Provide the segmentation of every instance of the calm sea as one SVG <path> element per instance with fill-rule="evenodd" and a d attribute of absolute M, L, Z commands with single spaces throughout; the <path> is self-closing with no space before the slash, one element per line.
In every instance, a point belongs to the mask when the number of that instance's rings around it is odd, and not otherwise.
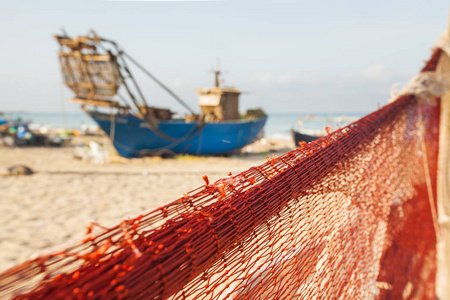
<path fill-rule="evenodd" d="M 296 129 L 308 134 L 323 134 L 325 131 L 325 127 L 331 127 L 331 129 L 336 129 L 344 126 L 356 120 L 364 115 L 363 113 L 331 114 L 304 114 L 293 113 L 291 114 L 269 114 L 267 122 L 264 131 L 266 137 L 291 140 L 291 129 Z M 53 128 L 79 129 L 83 126 L 95 127 L 96 124 L 90 117 L 83 113 L 69 113 L 65 114 L 59 113 L 52 113 L 14 112 L 6 113 L 6 118 L 15 120 L 19 117 L 22 121 L 26 121 L 43 126 Z"/>

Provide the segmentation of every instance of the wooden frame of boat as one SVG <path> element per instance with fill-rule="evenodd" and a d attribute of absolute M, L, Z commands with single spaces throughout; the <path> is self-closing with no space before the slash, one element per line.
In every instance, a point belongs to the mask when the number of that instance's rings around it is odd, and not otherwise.
<path fill-rule="evenodd" d="M 102 107 L 106 107 L 122 109 L 126 110 L 131 108 L 127 105 L 121 105 L 118 101 L 110 100 L 87 99 L 80 98 L 70 98 L 69 101 L 74 102 L 80 103 L 84 105 L 89 105 Z"/>

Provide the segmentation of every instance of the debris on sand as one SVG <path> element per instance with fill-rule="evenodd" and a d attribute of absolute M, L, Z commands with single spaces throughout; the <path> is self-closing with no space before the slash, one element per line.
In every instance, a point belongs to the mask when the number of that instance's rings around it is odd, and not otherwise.
<path fill-rule="evenodd" d="M 7 172 L 6 173 L 2 173 L 1 175 L 6 176 L 15 176 L 26 175 L 30 175 L 34 174 L 34 172 L 30 167 L 23 165 L 14 165 L 7 168 Z"/>

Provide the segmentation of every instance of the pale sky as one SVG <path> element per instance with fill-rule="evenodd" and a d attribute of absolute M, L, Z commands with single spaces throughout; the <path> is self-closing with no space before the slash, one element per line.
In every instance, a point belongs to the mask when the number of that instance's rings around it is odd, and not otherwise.
<path fill-rule="evenodd" d="M 52 36 L 63 28 L 71 35 L 83 35 L 93 28 L 102 36 L 116 41 L 132 56 L 147 68 L 195 109 L 198 110 L 196 89 L 213 85 L 212 69 L 219 57 L 226 85 L 233 85 L 248 93 L 241 96 L 241 110 L 251 107 L 260 106 L 270 113 L 308 113 L 371 112 L 388 101 L 391 87 L 394 83 L 406 84 L 420 69 L 431 54 L 431 47 L 448 26 L 449 2 L 444 0 L 426 1 L 348 0 L 301 1 L 297 0 L 259 1 L 235 0 L 211 1 L 101 1 L 97 0 L 75 1 L 0 1 L 0 111 L 42 111 L 61 112 L 63 104 L 67 112 L 79 112 L 78 105 L 65 101 L 72 95 L 70 90 L 62 87 L 60 70 L 57 58 L 58 45 Z M 180 106 L 160 88 L 136 71 L 137 77 L 150 104 L 183 112 Z"/>

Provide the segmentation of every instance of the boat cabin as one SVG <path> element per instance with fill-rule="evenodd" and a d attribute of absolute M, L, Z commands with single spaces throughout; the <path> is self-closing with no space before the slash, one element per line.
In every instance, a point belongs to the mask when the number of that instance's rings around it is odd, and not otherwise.
<path fill-rule="evenodd" d="M 219 82 L 218 77 L 221 71 L 215 71 L 215 87 L 208 89 L 201 89 L 197 90 L 199 95 L 198 99 L 198 103 L 201 108 L 201 115 L 206 122 L 236 120 L 240 120 L 239 107 L 239 96 L 241 92 L 235 88 L 219 87 Z"/>

